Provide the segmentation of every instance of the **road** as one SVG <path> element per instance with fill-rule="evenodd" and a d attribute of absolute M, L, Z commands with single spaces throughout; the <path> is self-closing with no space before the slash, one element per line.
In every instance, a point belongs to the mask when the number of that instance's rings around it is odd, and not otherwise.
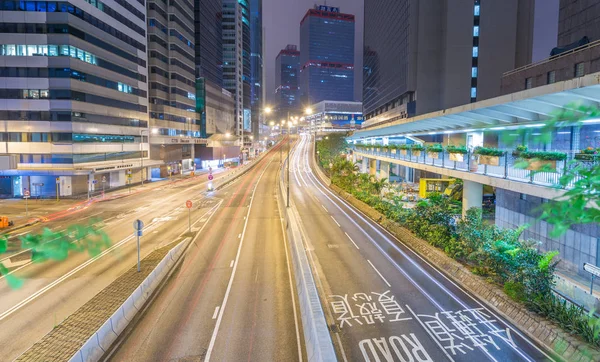
<path fill-rule="evenodd" d="M 329 190 L 313 172 L 314 162 L 312 157 L 314 144 L 305 134 L 292 156 L 291 169 L 291 187 L 292 199 L 300 215 L 304 237 L 323 306 L 340 361 L 540 361 L 552 359 L 516 329 L 480 303 L 459 286 L 450 281 L 440 272 L 380 227 Z"/>
<path fill-rule="evenodd" d="M 208 225 L 201 233 L 201 237 L 189 249 L 183 262 L 134 325 L 129 328 L 107 359 L 114 361 L 161 361 L 178 360 L 193 361 L 208 360 L 231 361 L 237 360 L 268 361 L 303 361 L 302 328 L 292 278 L 290 262 L 276 199 L 276 179 L 280 165 L 279 153 L 275 148 L 253 170 L 227 189 L 217 192 L 212 197 L 220 203 Z"/>
<path fill-rule="evenodd" d="M 49 261 L 39 264 L 31 264 L 29 252 L 22 253 L 23 261 L 7 263 L 15 275 L 25 282 L 19 290 L 10 289 L 4 277 L 0 277 L 0 343 L 2 347 L 1 360 L 13 360 L 113 281 L 136 262 L 137 254 L 132 224 L 135 219 L 142 219 L 145 223 L 145 232 L 141 240 L 141 258 L 156 248 L 181 238 L 181 233 L 188 230 L 188 213 L 184 202 L 189 199 L 194 203 L 191 215 L 196 228 L 202 227 L 201 218 L 209 218 L 212 209 L 217 207 L 219 200 L 206 195 L 207 176 L 174 183 L 167 183 L 150 191 L 115 200 L 96 203 L 85 209 L 66 215 L 59 220 L 40 224 L 21 230 L 15 233 L 38 232 L 47 227 L 57 230 L 63 230 L 73 224 L 85 224 L 96 218 L 103 220 L 102 230 L 112 239 L 112 248 L 97 258 L 92 258 L 86 254 L 71 253 L 66 260 L 58 262 Z M 226 176 L 226 171 L 214 175 L 216 180 Z"/>

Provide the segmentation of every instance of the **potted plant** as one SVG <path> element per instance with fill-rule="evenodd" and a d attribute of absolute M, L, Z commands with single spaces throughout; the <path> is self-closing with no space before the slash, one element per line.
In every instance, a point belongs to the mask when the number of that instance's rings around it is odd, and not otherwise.
<path fill-rule="evenodd" d="M 499 166 L 500 162 L 499 158 L 504 154 L 504 151 L 494 148 L 478 147 L 474 149 L 474 154 L 478 155 L 479 160 L 478 161 L 479 164 L 482 164 L 494 166 Z"/>
<path fill-rule="evenodd" d="M 411 145 L 411 155 L 418 157 L 420 157 L 422 151 L 426 149 L 425 148 L 422 144 L 416 143 L 415 143 Z"/>
<path fill-rule="evenodd" d="M 460 146 L 450 145 L 446 147 L 446 151 L 449 153 L 451 162 L 452 161 L 460 162 L 464 162 L 464 155 L 468 153 L 468 148 L 467 150 L 466 146 Z"/>
<path fill-rule="evenodd" d="M 393 144 L 389 145 L 389 146 L 391 154 L 396 154 L 397 152 L 398 145 L 394 144 Z"/>
<path fill-rule="evenodd" d="M 427 146 L 427 152 L 429 157 L 434 159 L 438 159 L 439 157 L 439 153 L 442 152 L 443 152 L 443 147 L 438 143 L 434 144 L 432 144 Z"/>
<path fill-rule="evenodd" d="M 401 155 L 406 156 L 409 149 L 411 149 L 411 145 L 407 144 L 400 144 L 398 147 L 400 150 Z"/>
<path fill-rule="evenodd" d="M 545 170 L 556 170 L 556 162 L 564 160 L 567 158 L 567 154 L 562 152 L 555 152 L 545 151 L 531 152 L 527 151 L 520 153 L 519 157 L 527 161 L 527 165 L 526 169 L 534 171 Z"/>
<path fill-rule="evenodd" d="M 587 147 L 587 148 L 578 153 L 575 154 L 574 157 L 576 160 L 588 162 L 592 162 L 600 160 L 600 148 Z"/>
<path fill-rule="evenodd" d="M 517 158 L 521 157 L 521 153 L 526 152 L 528 152 L 528 147 L 523 145 L 519 145 L 521 146 L 517 146 L 515 150 L 512 153 L 513 156 Z"/>

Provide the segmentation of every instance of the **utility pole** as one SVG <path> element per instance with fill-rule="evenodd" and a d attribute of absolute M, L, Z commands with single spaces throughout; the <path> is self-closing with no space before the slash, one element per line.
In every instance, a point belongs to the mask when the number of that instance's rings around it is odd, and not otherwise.
<path fill-rule="evenodd" d="M 290 205 L 290 157 L 291 143 L 290 130 L 289 111 L 288 114 L 288 146 L 287 167 L 287 177 L 288 181 L 287 186 L 287 207 L 291 206 Z"/>

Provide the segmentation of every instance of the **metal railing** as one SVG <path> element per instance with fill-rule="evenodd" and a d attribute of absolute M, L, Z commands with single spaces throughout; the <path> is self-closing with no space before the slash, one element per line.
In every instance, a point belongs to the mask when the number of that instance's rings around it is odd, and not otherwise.
<path fill-rule="evenodd" d="M 512 151 L 508 150 L 504 152 L 503 156 L 499 156 L 497 165 L 483 164 L 477 161 L 479 157 L 471 152 L 463 155 L 457 159 L 451 159 L 450 153 L 445 150 L 443 152 L 435 153 L 423 151 L 419 152 L 408 150 L 401 152 L 401 150 L 391 150 L 360 148 L 353 147 L 354 150 L 362 154 L 386 157 L 403 161 L 461 171 L 477 174 L 536 184 L 551 187 L 558 186 L 561 178 L 568 170 L 574 167 L 580 167 L 589 168 L 593 167 L 594 163 L 588 162 L 573 161 L 574 153 L 568 153 L 567 159 L 563 161 L 555 161 L 556 167 L 551 171 L 536 171 L 525 169 L 522 159 L 512 155 Z M 573 179 L 567 188 L 571 187 L 578 179 Z"/>

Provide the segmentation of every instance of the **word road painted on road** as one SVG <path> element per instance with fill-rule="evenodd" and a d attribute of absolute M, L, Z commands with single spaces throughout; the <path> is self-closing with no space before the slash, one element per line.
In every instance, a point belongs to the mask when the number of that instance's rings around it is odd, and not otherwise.
<path fill-rule="evenodd" d="M 407 316 L 406 312 L 391 293 L 390 289 L 382 293 L 371 292 L 370 294 L 364 293 L 356 293 L 352 295 L 331 295 L 331 305 L 333 312 L 336 316 L 340 329 L 345 326 L 350 327 L 354 325 L 368 325 L 387 322 L 396 322 L 410 320 L 413 318 Z"/>
<path fill-rule="evenodd" d="M 417 314 L 417 317 L 421 323 L 440 344 L 445 349 L 454 355 L 458 353 L 465 354 L 478 348 L 488 351 L 490 349 L 501 350 L 497 342 L 503 341 L 516 348 L 516 345 L 512 338 L 509 328 L 502 329 L 497 326 L 497 320 L 488 315 L 483 308 L 476 308 L 474 309 L 467 309 L 453 312 L 449 311 L 440 312 L 433 315 Z"/>
<path fill-rule="evenodd" d="M 382 337 L 378 338 L 364 339 L 359 342 L 359 347 L 362 353 L 364 360 L 368 362 L 373 361 L 377 362 L 386 361 L 426 362 L 433 362 L 433 360 L 426 351 L 424 347 L 414 334 L 411 332 L 408 336 L 404 334 L 400 336 Z"/>

